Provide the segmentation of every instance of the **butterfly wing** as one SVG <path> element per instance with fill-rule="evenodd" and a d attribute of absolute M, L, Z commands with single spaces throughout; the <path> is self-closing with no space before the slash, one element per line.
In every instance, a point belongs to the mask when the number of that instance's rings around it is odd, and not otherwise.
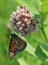
<path fill-rule="evenodd" d="M 19 51 L 22 51 L 26 48 L 27 44 L 24 40 L 19 37 L 17 37 L 17 40 L 19 44 L 18 47 Z"/>
<path fill-rule="evenodd" d="M 14 34 L 12 34 L 12 37 L 10 41 L 9 50 L 9 57 L 12 58 L 13 58 L 13 56 L 19 52 L 24 50 L 26 48 L 27 44 L 25 41 L 16 35 Z"/>
<path fill-rule="evenodd" d="M 12 58 L 13 58 L 13 57 L 18 51 L 17 45 L 14 44 L 16 44 L 15 40 L 16 40 L 14 36 L 13 35 L 10 41 L 9 50 L 9 57 Z"/>

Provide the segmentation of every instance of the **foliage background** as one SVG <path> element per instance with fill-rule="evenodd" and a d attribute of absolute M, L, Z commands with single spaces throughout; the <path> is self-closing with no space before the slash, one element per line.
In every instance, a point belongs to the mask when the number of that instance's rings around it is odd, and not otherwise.
<path fill-rule="evenodd" d="M 0 0 L 0 65 L 2 64 L 3 65 L 48 65 L 48 0 Z M 9 21 L 11 13 L 17 9 L 15 8 L 19 5 L 23 6 L 23 4 L 26 4 L 28 9 L 29 9 L 31 14 L 36 14 L 35 18 L 36 17 L 40 19 L 39 25 L 39 29 L 35 32 L 31 34 L 26 37 L 23 38 L 27 41 L 27 46 L 25 50 L 24 51 L 17 54 L 14 58 L 15 59 L 11 59 L 9 58 L 8 49 L 10 40 L 11 36 L 10 38 L 10 33 L 8 29 L 8 25 L 6 25 Z"/>

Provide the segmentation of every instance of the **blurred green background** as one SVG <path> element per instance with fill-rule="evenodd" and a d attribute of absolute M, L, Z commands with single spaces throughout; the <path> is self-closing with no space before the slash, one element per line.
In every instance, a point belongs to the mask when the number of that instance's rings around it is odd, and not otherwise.
<path fill-rule="evenodd" d="M 48 0 L 0 0 L 0 65 L 2 64 L 3 65 L 48 65 L 48 43 L 47 45 L 48 37 Z M 12 12 L 16 10 L 16 7 L 20 5 L 21 6 L 24 4 L 26 4 L 28 9 L 29 9 L 30 13 L 33 14 L 39 15 L 41 17 L 39 26 L 41 26 L 41 30 L 40 28 L 35 32 L 31 34 L 26 37 L 23 38 L 27 41 L 27 46 L 25 50 L 19 53 L 12 59 L 9 58 L 9 53 L 7 52 L 9 52 L 8 48 L 9 50 L 9 47 L 10 37 L 11 39 L 10 35 L 10 31 L 9 30 L 10 26 L 8 24 L 10 21 L 10 16 Z M 39 13 L 40 11 L 41 13 L 42 14 Z"/>

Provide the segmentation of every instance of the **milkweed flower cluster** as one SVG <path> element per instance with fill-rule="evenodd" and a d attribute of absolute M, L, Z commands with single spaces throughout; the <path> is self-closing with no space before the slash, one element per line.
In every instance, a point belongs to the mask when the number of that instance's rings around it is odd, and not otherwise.
<path fill-rule="evenodd" d="M 16 32 L 16 33 L 20 33 L 24 36 L 25 36 L 31 33 L 36 30 L 37 26 L 36 23 L 37 25 L 38 20 L 37 19 L 33 19 L 34 16 L 30 14 L 30 13 L 26 6 L 21 7 L 19 6 L 18 6 L 16 11 L 14 11 L 11 15 L 10 20 L 12 23 L 12 25 L 14 29 Z"/>

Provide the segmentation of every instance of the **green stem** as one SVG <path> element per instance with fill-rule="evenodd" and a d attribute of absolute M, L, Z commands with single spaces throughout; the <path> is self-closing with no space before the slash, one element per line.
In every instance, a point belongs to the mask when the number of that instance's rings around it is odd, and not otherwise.
<path fill-rule="evenodd" d="M 48 43 L 48 39 L 45 32 L 43 28 L 41 26 L 41 30 L 44 36 L 47 43 Z"/>
<path fill-rule="evenodd" d="M 39 12 L 41 17 L 41 21 L 42 19 L 41 23 L 41 27 L 40 28 L 44 36 L 47 43 L 48 43 L 48 39 L 44 30 L 43 25 L 43 21 L 44 21 L 43 17 L 43 13 L 41 12 Z M 42 9 L 43 11 L 43 8 Z"/>
<path fill-rule="evenodd" d="M 15 1 L 21 6 L 23 6 L 23 4 L 18 0 Z"/>

